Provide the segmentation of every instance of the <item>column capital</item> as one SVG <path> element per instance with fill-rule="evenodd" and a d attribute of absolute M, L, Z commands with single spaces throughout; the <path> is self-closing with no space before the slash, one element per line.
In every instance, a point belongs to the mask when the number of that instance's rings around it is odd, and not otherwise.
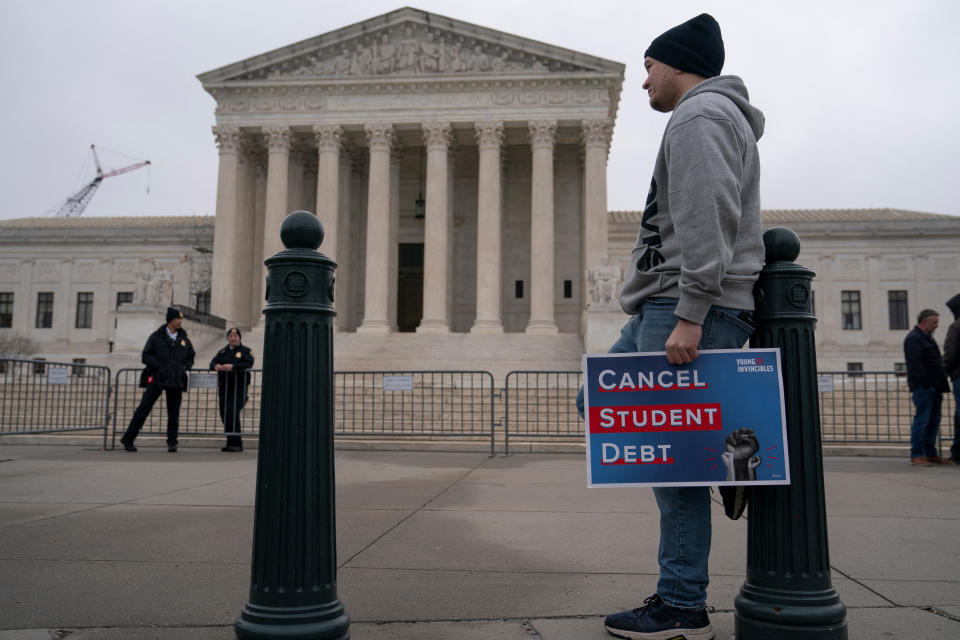
<path fill-rule="evenodd" d="M 269 152 L 284 151 L 288 152 L 290 148 L 292 140 L 290 127 L 285 126 L 277 126 L 273 127 L 263 127 L 263 132 Z"/>
<path fill-rule="evenodd" d="M 584 147 L 600 147 L 607 149 L 609 146 L 612 134 L 612 120 L 607 118 L 583 120 L 581 123 L 581 139 Z"/>
<path fill-rule="evenodd" d="M 371 151 L 378 150 L 389 151 L 392 147 L 394 142 L 395 136 L 393 125 L 389 123 L 375 123 L 365 125 L 364 128 L 368 144 Z"/>
<path fill-rule="evenodd" d="M 539 147 L 544 148 L 553 148 L 556 141 L 557 120 L 537 120 L 528 122 L 530 141 L 531 146 L 535 148 Z"/>
<path fill-rule="evenodd" d="M 503 122 L 499 121 L 479 121 L 475 123 L 475 138 L 479 148 L 499 148 L 503 145 L 504 139 L 504 129 Z"/>
<path fill-rule="evenodd" d="M 424 142 L 428 149 L 432 148 L 436 149 L 438 148 L 447 149 L 451 146 L 452 136 L 452 130 L 449 122 L 437 121 L 432 122 L 426 122 L 422 123 L 423 135 Z"/>
<path fill-rule="evenodd" d="M 219 149 L 220 154 L 231 153 L 235 154 L 239 152 L 242 142 L 242 138 L 239 127 L 235 126 L 228 126 L 219 125 L 211 127 L 217 145 Z"/>
<path fill-rule="evenodd" d="M 330 151 L 335 151 L 339 152 L 343 147 L 343 142 L 342 138 L 343 130 L 339 125 L 314 125 L 313 130 L 314 138 L 319 152 Z"/>

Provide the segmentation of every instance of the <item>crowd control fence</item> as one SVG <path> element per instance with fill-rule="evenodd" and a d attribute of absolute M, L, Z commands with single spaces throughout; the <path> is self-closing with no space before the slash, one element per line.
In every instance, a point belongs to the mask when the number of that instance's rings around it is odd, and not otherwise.
<path fill-rule="evenodd" d="M 111 391 L 110 372 L 107 367 L 75 363 L 5 358 L 0 358 L 0 435 L 97 430 L 105 429 L 109 419 L 109 402 Z"/>
<path fill-rule="evenodd" d="M 818 385 L 822 440 L 828 443 L 844 443 L 897 444 L 910 442 L 910 429 L 915 411 L 905 374 L 900 372 L 879 371 L 869 372 L 819 372 Z M 953 430 L 954 400 L 952 393 L 944 393 L 940 429 L 941 451 L 944 435 L 952 442 Z"/>
<path fill-rule="evenodd" d="M 574 441 L 584 438 L 584 425 L 574 403 L 583 376 L 580 371 L 511 371 L 505 377 L 502 389 L 496 389 L 492 374 L 485 371 L 406 371 L 339 371 L 334 373 L 335 431 L 336 436 L 399 438 L 409 437 L 488 440 L 493 454 L 498 423 L 503 425 L 503 450 L 509 454 L 510 439 Z M 141 400 L 140 369 L 120 369 L 112 377 L 107 367 L 76 363 L 0 358 L 0 435 L 102 430 L 105 448 L 114 448 Z M 914 409 L 905 376 L 899 371 L 825 372 L 817 374 L 822 440 L 829 444 L 909 444 Z M 240 435 L 259 435 L 262 370 L 254 369 L 232 378 L 235 389 L 218 389 L 216 372 L 190 371 L 190 389 L 183 394 L 179 417 L 179 435 L 225 435 L 221 405 L 239 406 Z M 166 435 L 167 399 L 161 396 L 153 407 L 140 433 L 154 435 Z M 954 397 L 945 392 L 942 405 L 941 438 L 953 438 Z"/>
<path fill-rule="evenodd" d="M 584 424 L 574 404 L 582 379 L 582 371 L 511 371 L 506 375 L 504 385 L 504 452 L 509 456 L 509 441 L 511 436 L 529 438 L 584 437 Z"/>
<path fill-rule="evenodd" d="M 410 436 L 468 437 L 489 439 L 492 455 L 494 447 L 494 387 L 492 373 L 481 371 L 341 371 L 334 374 L 335 434 L 349 436 L 403 437 Z M 240 430 L 237 435 L 257 435 L 260 416 L 262 372 L 258 369 L 250 369 L 246 381 L 240 375 L 234 376 L 232 386 L 217 389 L 216 372 L 189 371 L 190 388 L 183 394 L 179 415 L 179 436 L 225 434 L 220 406 L 240 407 Z M 104 447 L 114 448 L 141 401 L 142 390 L 139 386 L 141 369 L 120 369 L 116 375 L 112 434 Z M 154 405 L 141 430 L 140 434 L 161 435 L 166 433 L 167 411 L 165 398 L 161 397 Z"/>

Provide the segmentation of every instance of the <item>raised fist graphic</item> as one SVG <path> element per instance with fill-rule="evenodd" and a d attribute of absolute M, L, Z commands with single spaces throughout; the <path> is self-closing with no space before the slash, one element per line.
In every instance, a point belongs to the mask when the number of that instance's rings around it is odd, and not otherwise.
<path fill-rule="evenodd" d="M 725 438 L 725 450 L 721 458 L 727 470 L 726 481 L 756 480 L 756 469 L 761 463 L 761 457 L 755 455 L 759 449 L 759 443 L 752 429 L 742 428 L 734 431 Z"/>

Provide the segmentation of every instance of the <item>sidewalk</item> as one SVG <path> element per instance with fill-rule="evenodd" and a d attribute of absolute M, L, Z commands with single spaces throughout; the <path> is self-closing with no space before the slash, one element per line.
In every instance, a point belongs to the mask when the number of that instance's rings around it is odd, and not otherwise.
<path fill-rule="evenodd" d="M 346 451 L 337 453 L 339 593 L 351 617 L 353 639 L 565 640 L 610 638 L 601 628 L 604 614 L 636 606 L 655 589 L 658 513 L 649 489 L 586 489 L 583 455 L 518 455 L 490 458 L 481 453 Z M 248 596 L 256 453 L 223 454 L 216 450 L 185 447 L 177 455 L 149 446 L 134 454 L 66 446 L 0 446 L 0 640 L 95 639 L 233 639 L 232 624 Z M 825 459 L 833 583 L 848 608 L 849 638 L 951 639 L 960 638 L 960 467 L 911 468 L 905 458 L 831 458 Z M 729 521 L 715 501 L 709 603 L 718 640 L 726 640 L 733 634 L 733 600 L 744 577 L 746 523 Z"/>

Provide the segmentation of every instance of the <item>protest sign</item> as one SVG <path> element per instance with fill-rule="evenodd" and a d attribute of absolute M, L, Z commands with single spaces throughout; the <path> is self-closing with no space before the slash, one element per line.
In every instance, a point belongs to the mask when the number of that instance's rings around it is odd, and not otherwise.
<path fill-rule="evenodd" d="M 789 484 L 789 469 L 779 349 L 749 349 L 745 350 L 703 350 L 695 361 L 684 365 L 669 365 L 663 352 L 587 355 L 583 359 L 584 379 L 588 486 L 673 486 L 774 485 Z"/>

